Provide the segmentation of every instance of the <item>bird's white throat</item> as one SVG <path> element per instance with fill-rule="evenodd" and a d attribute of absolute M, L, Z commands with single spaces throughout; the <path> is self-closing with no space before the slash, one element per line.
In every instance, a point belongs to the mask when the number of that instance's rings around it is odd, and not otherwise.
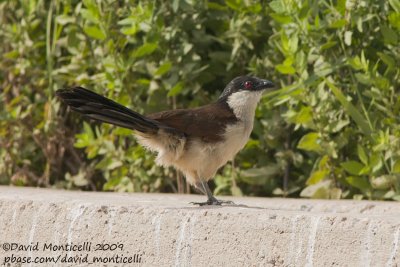
<path fill-rule="evenodd" d="M 260 99 L 262 95 L 262 91 L 240 91 L 234 93 L 228 97 L 227 103 L 233 111 L 235 115 L 239 120 L 246 121 L 253 121 L 255 113 L 255 110 Z"/>

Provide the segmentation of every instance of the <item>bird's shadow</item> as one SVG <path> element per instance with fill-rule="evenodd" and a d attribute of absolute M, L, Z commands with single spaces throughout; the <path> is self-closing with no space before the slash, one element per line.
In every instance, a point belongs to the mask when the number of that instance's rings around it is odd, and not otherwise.
<path fill-rule="evenodd" d="M 188 203 L 194 206 L 188 207 L 180 207 L 168 208 L 171 209 L 178 209 L 197 210 L 202 210 L 219 209 L 228 207 L 229 208 L 241 208 L 250 209 L 269 210 L 277 210 L 279 209 L 267 208 L 268 207 L 251 206 L 243 204 L 238 204 L 234 203 L 230 204 L 214 205 L 201 205 L 190 203 Z"/>

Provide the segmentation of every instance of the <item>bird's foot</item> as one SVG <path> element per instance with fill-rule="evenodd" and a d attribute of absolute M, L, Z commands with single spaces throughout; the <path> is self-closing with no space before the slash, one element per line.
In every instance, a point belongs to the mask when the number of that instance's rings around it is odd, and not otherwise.
<path fill-rule="evenodd" d="M 233 201 L 225 200 L 219 200 L 215 198 L 213 199 L 208 199 L 207 201 L 203 202 L 190 202 L 190 204 L 202 206 L 214 205 L 218 205 L 220 206 L 224 204 L 232 205 L 236 205 L 235 204 Z"/>

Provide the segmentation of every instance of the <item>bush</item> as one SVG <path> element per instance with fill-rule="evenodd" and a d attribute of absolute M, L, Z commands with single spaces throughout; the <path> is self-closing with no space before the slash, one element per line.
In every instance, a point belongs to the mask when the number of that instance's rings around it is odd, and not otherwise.
<path fill-rule="evenodd" d="M 1 100 L 0 111 L 0 183 L 6 184 L 99 190 L 161 192 L 183 192 L 187 190 L 181 176 L 173 170 L 154 166 L 154 156 L 138 146 L 130 130 L 90 122 L 71 112 L 54 97 L 55 90 L 68 86 L 81 85 L 113 99 L 139 112 L 148 113 L 166 109 L 198 106 L 215 100 L 227 82 L 236 76 L 250 73 L 274 81 L 282 87 L 278 94 L 264 97 L 257 110 L 254 130 L 250 140 L 233 164 L 227 164 L 215 178 L 215 193 L 220 194 L 325 198 L 388 199 L 400 200 L 400 130 L 398 113 L 400 108 L 399 89 L 399 65 L 400 1 L 358 1 L 352 0 L 322 1 L 296 1 L 292 0 L 254 1 L 231 0 L 221 1 L 132 1 L 128 0 L 32 1 L 8 1 L 0 3 L 0 37 L 2 41 L 0 65 Z"/>

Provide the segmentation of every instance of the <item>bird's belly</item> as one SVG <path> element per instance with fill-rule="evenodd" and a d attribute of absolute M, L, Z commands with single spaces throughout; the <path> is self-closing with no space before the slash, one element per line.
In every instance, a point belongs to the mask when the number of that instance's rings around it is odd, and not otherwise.
<path fill-rule="evenodd" d="M 253 127 L 253 121 L 250 120 L 226 126 L 225 132 L 223 140 L 216 143 L 211 143 L 205 142 L 200 139 L 177 139 L 171 140 L 169 135 L 164 136 L 161 132 L 156 138 L 153 136 L 138 135 L 138 141 L 147 148 L 157 152 L 157 156 L 156 161 L 158 165 L 169 166 L 173 166 L 183 172 L 190 184 L 198 183 L 201 180 L 206 181 L 214 177 L 218 169 L 234 158 L 235 155 L 244 147 L 247 142 Z M 174 145 L 167 146 L 164 144 L 171 144 L 172 142 Z"/>
<path fill-rule="evenodd" d="M 205 143 L 200 140 L 192 140 L 190 144 L 188 144 L 187 148 L 177 160 L 171 163 L 185 174 L 189 182 L 193 184 L 200 179 L 203 180 L 208 180 L 214 177 L 218 169 L 234 158 L 235 155 L 244 147 L 248 140 L 252 127 L 248 127 L 243 123 L 230 126 L 227 127 L 225 137 L 224 135 L 224 140 L 217 143 Z"/>
<path fill-rule="evenodd" d="M 252 129 L 253 124 L 251 120 L 251 125 L 247 125 L 247 123 L 243 122 L 239 124 L 232 125 L 227 127 L 225 135 L 225 141 L 221 143 L 218 147 L 220 154 L 228 159 L 222 164 L 225 164 L 228 160 L 232 160 L 239 151 L 244 147 L 248 140 Z"/>

